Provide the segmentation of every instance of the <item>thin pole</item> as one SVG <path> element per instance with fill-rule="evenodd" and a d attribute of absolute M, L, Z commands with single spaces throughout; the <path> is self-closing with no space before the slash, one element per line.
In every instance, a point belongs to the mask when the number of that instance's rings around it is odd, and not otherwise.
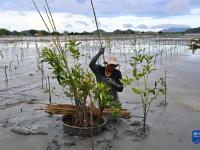
<path fill-rule="evenodd" d="M 34 0 L 32 0 L 33 3 L 35 7 L 41 18 L 47 29 L 50 34 L 50 29 L 49 29 L 47 24 L 46 23 L 44 19 L 37 6 Z"/>
<path fill-rule="evenodd" d="M 49 76 L 47 76 L 48 80 L 48 86 L 49 98 L 49 103 L 50 105 L 52 101 L 51 96 L 51 89 Z"/>
<path fill-rule="evenodd" d="M 91 1 L 91 3 L 92 7 L 95 20 L 96 28 L 97 28 L 98 36 L 101 48 L 103 47 L 101 39 L 99 30 L 98 26 L 97 19 L 94 7 L 93 2 L 92 0 Z M 105 64 L 105 57 L 103 52 L 103 58 Z"/>
<path fill-rule="evenodd" d="M 164 86 L 165 90 L 165 105 L 167 105 L 167 75 L 166 66 L 165 69 L 165 80 L 164 78 L 165 84 L 165 88 Z"/>

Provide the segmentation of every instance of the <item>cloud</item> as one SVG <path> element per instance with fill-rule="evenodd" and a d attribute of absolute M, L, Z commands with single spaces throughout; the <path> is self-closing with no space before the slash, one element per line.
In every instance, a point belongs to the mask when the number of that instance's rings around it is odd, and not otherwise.
<path fill-rule="evenodd" d="M 100 17 L 98 19 L 99 23 L 101 29 L 108 31 L 113 31 L 117 29 L 123 30 L 128 27 L 133 30 L 146 31 L 158 31 L 163 28 L 180 27 L 200 27 L 200 15 L 188 15 L 172 16 L 159 18 L 151 17 L 144 17 L 129 15 L 120 15 L 122 16 Z M 12 11 L 4 10 L 0 12 L 0 16 L 1 20 L 0 25 L 1 28 L 6 28 L 12 30 L 19 30 L 17 31 L 32 29 L 42 30 L 46 30 L 45 26 L 42 21 L 38 13 L 34 11 L 23 11 L 23 16 L 20 11 Z M 52 13 L 56 26 L 59 32 L 67 31 L 72 32 L 92 31 L 96 30 L 96 26 L 94 22 L 94 17 L 85 15 L 79 15 L 67 12 L 55 12 L 57 13 Z M 43 11 L 42 14 L 46 20 L 48 20 L 45 13 Z"/>
<path fill-rule="evenodd" d="M 78 0 L 76 1 L 82 4 L 86 2 L 86 0 Z"/>
<path fill-rule="evenodd" d="M 26 12 L 22 11 L 20 11 L 18 12 L 20 16 L 26 16 Z"/>
<path fill-rule="evenodd" d="M 148 0 L 148 2 L 144 0 L 97 0 L 93 1 L 95 8 L 97 16 L 98 17 L 109 17 L 122 15 L 145 16 L 162 17 L 178 15 L 189 15 L 190 13 L 190 8 L 196 7 L 200 7 L 200 5 L 199 0 Z M 86 15 L 91 17 L 93 14 L 90 2 L 90 0 L 48 0 L 49 5 L 53 13 L 63 12 L 61 13 L 67 12 L 79 15 Z M 0 3 L 0 9 L 6 10 L 19 11 L 17 10 L 24 11 L 36 11 L 33 4 L 31 0 L 1 0 Z M 45 4 L 44 0 L 35 0 L 36 4 L 38 5 L 39 9 L 44 11 L 44 4 Z"/>
<path fill-rule="evenodd" d="M 144 24 L 139 24 L 141 25 L 136 26 L 137 28 L 144 29 L 148 29 L 148 26 Z"/>
<path fill-rule="evenodd" d="M 151 27 L 152 29 L 161 28 L 165 29 L 172 28 L 190 28 L 190 26 L 189 25 L 179 24 L 158 24 L 160 25 L 155 25 Z"/>
<path fill-rule="evenodd" d="M 127 29 L 132 28 L 134 26 L 132 24 L 128 23 L 126 24 L 122 24 L 123 27 Z"/>
<path fill-rule="evenodd" d="M 190 10 L 190 14 L 193 15 L 199 15 L 200 13 L 200 7 L 198 8 L 193 8 Z"/>
<path fill-rule="evenodd" d="M 121 29 L 121 30 L 129 28 L 134 30 L 147 31 L 152 30 L 157 31 L 163 28 L 180 27 L 200 27 L 200 4 L 199 0 L 149 0 L 148 2 L 144 0 L 93 0 L 98 21 L 99 28 L 103 29 L 107 31 L 112 31 L 117 29 Z M 78 32 L 83 31 L 92 31 L 96 30 L 96 27 L 92 10 L 90 0 L 48 0 L 49 4 L 51 10 L 58 30 L 62 32 L 66 30 Z M 0 19 L 1 17 L 0 27 L 9 28 L 15 30 L 22 30 L 34 28 L 35 29 L 46 29 L 33 4 L 30 0 L 0 0 Z M 43 16 L 47 19 L 44 13 L 44 8 L 45 0 L 34 0 L 42 12 Z"/>
<path fill-rule="evenodd" d="M 165 11 L 169 14 L 175 15 L 180 14 L 184 14 L 189 13 L 189 9 L 191 4 L 191 0 L 169 0 L 169 1 L 165 6 Z"/>
<path fill-rule="evenodd" d="M 104 26 L 100 20 L 100 18 L 98 18 L 97 23 L 98 27 L 100 27 L 100 28 L 105 26 L 105 24 Z M 96 26 L 96 23 L 94 17 L 92 16 L 91 19 L 91 23 L 94 25 L 92 26 Z"/>
<path fill-rule="evenodd" d="M 71 28 L 72 28 L 72 25 L 70 24 L 65 24 L 65 28 L 68 28 L 66 29 Z"/>
<path fill-rule="evenodd" d="M 85 27 L 89 26 L 89 25 L 87 22 L 83 21 L 78 20 L 80 21 L 76 21 L 74 22 L 85 26 L 87 26 Z"/>
<path fill-rule="evenodd" d="M 68 18 L 74 17 L 71 15 L 73 14 L 66 13 L 65 17 Z"/>

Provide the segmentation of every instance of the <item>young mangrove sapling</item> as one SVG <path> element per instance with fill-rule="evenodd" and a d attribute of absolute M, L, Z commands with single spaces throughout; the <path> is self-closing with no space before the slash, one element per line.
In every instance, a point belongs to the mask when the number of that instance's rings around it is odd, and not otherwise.
<path fill-rule="evenodd" d="M 132 57 L 131 60 L 130 64 L 132 68 L 132 77 L 127 77 L 127 76 L 120 81 L 122 81 L 124 85 L 132 85 L 132 83 L 134 83 L 132 89 L 132 90 L 135 94 L 140 95 L 142 103 L 143 117 L 143 131 L 146 132 L 146 122 L 148 114 L 152 101 L 156 99 L 159 94 L 160 93 L 164 94 L 165 93 L 164 82 L 163 78 L 156 80 L 151 84 L 150 82 L 150 78 L 149 77 L 152 72 L 156 70 L 154 67 L 154 56 L 151 56 L 144 53 L 140 49 L 139 51 L 135 50 L 135 56 Z"/>

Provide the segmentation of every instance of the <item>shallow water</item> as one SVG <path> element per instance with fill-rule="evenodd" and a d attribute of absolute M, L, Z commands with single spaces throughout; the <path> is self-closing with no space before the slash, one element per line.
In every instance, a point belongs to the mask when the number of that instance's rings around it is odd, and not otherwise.
<path fill-rule="evenodd" d="M 26 39 L 20 40 L 16 40 L 16 37 L 12 42 L 4 39 L 1 39 L 0 47 L 0 49 L 2 52 L 3 56 L 0 60 L 0 96 L 1 94 L 0 101 L 7 99 L 10 97 L 17 99 L 22 97 L 26 98 L 37 97 L 41 100 L 44 94 L 39 95 L 41 98 L 36 94 L 41 88 L 42 83 L 41 76 L 41 72 L 37 66 L 40 61 L 40 54 L 42 48 L 49 45 L 47 41 L 41 42 L 38 39 L 34 41 L 34 38 L 29 38 L 28 41 Z M 118 40 L 104 41 L 104 44 L 106 47 L 105 55 L 107 56 L 113 54 L 117 56 L 120 64 L 120 69 L 124 75 L 129 75 L 130 67 L 129 63 L 130 57 L 134 55 L 134 49 L 141 49 L 145 50 L 144 53 L 152 54 L 153 55 L 157 54 L 156 61 L 156 67 L 163 71 L 164 67 L 172 68 L 178 65 L 180 65 L 179 69 L 181 69 L 182 65 L 186 63 L 191 65 L 188 69 L 196 70 L 195 65 L 199 64 L 199 55 L 200 53 L 198 49 L 193 54 L 187 45 L 187 42 L 183 37 L 182 40 L 179 38 L 151 38 L 153 39 L 145 38 L 139 38 L 135 41 L 135 45 L 131 44 L 131 40 Z M 96 53 L 99 48 L 99 43 L 95 40 L 84 40 L 79 47 L 80 51 L 83 55 L 80 60 L 82 65 L 86 68 L 88 68 L 88 65 L 91 58 Z M 44 63 L 45 75 L 52 76 L 50 71 L 46 69 L 49 67 Z M 197 74 L 191 74 L 190 78 L 194 78 L 191 76 L 198 76 L 198 71 Z M 53 84 L 57 87 L 57 81 L 52 81 Z M 122 99 L 128 99 L 123 96 L 127 94 L 122 94 Z M 62 92 L 58 87 L 58 95 Z M 99 61 L 102 62 L 102 56 Z M 6 81 L 6 73 L 7 77 L 8 81 Z M 63 41 L 62 45 L 66 44 Z M 47 81 L 44 81 L 45 86 Z M 7 66 L 7 69 L 4 67 Z"/>

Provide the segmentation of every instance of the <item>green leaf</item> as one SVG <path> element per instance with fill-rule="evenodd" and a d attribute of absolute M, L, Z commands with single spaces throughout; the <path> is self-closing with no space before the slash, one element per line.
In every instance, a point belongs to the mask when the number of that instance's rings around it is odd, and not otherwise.
<path fill-rule="evenodd" d="M 121 82 L 125 85 L 130 85 L 132 80 L 133 79 L 129 79 L 126 75 L 126 77 L 122 79 L 120 79 L 120 83 Z"/>
<path fill-rule="evenodd" d="M 137 70 L 136 66 L 133 70 L 133 76 L 136 77 L 137 75 Z"/>
<path fill-rule="evenodd" d="M 149 89 L 149 93 L 152 93 L 154 96 L 156 94 L 155 89 Z"/>
<path fill-rule="evenodd" d="M 139 79 L 143 77 L 145 74 L 144 73 L 140 73 L 138 74 L 137 75 L 138 80 Z"/>
<path fill-rule="evenodd" d="M 130 65 L 133 67 L 135 67 L 136 63 L 135 62 L 131 62 Z"/>
<path fill-rule="evenodd" d="M 165 94 L 165 90 L 163 89 L 159 89 L 159 91 L 163 96 Z"/>
<path fill-rule="evenodd" d="M 157 87 L 157 82 L 155 80 L 154 86 Z"/>
<path fill-rule="evenodd" d="M 104 99 L 103 98 L 103 96 L 101 92 L 99 95 L 100 96 L 100 100 Z"/>
<path fill-rule="evenodd" d="M 147 96 L 146 92 L 143 93 L 144 97 L 146 97 Z"/>
<path fill-rule="evenodd" d="M 133 60 L 138 61 L 139 61 L 139 58 L 135 57 L 131 57 Z"/>
<path fill-rule="evenodd" d="M 133 86 L 132 91 L 136 94 L 141 94 L 141 90 L 137 88 L 134 88 Z"/>

